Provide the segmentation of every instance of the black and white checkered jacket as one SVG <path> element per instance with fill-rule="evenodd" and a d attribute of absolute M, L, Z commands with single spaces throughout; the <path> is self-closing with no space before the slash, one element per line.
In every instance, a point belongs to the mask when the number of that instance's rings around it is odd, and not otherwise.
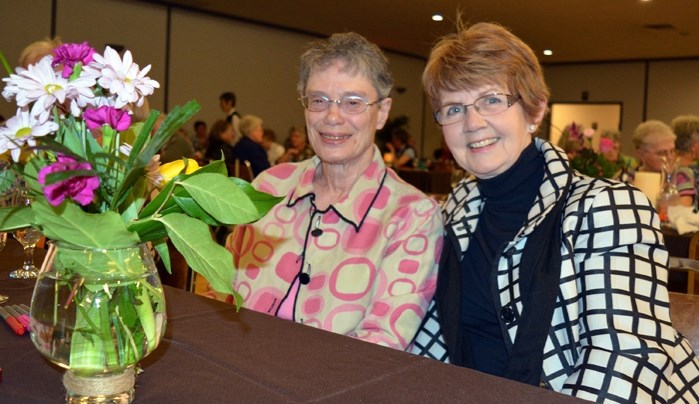
<path fill-rule="evenodd" d="M 559 392 L 594 401 L 623 402 L 699 402 L 699 362 L 686 339 L 671 327 L 667 286 L 668 253 L 664 245 L 657 214 L 643 193 L 627 184 L 583 176 L 575 171 L 562 215 L 561 257 L 562 263 L 558 295 L 543 355 L 542 385 Z M 513 240 L 505 245 L 498 263 L 496 303 L 509 351 L 517 335 L 520 315 L 523 310 L 518 281 L 520 260 L 528 237 L 561 196 L 570 168 L 566 154 L 548 142 L 536 139 L 536 146 L 543 153 L 546 163 L 546 172 L 537 197 L 525 223 Z M 466 251 L 484 202 L 473 178 L 460 183 L 449 196 L 444 211 L 445 224 L 457 237 L 444 243 L 454 242 L 462 254 Z M 448 351 L 441 334 L 434 300 L 411 348 L 411 352 L 448 362 Z M 445 305 L 441 303 L 440 310 L 458 309 L 459 301 L 453 301 Z M 458 271 L 459 267 L 441 268 L 439 282 L 444 279 L 443 271 Z M 452 290 L 459 285 L 448 285 Z"/>

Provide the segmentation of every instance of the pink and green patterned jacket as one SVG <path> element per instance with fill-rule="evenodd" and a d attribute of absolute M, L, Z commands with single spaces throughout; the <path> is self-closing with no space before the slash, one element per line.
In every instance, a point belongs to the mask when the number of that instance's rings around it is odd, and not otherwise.
<path fill-rule="evenodd" d="M 346 199 L 323 211 L 317 210 L 314 204 L 313 178 L 320 161 L 317 156 L 304 162 L 277 165 L 262 173 L 253 183 L 260 191 L 287 197 L 256 223 L 238 227 L 228 240 L 228 248 L 233 252 L 238 269 L 233 287 L 244 297 L 244 307 L 277 316 L 283 300 L 293 321 L 402 350 L 411 342 L 435 290 L 437 261 L 441 251 L 443 231 L 440 209 L 437 203 L 400 179 L 395 172 L 384 165 L 379 150 L 375 148 L 372 164 L 359 179 Z"/>

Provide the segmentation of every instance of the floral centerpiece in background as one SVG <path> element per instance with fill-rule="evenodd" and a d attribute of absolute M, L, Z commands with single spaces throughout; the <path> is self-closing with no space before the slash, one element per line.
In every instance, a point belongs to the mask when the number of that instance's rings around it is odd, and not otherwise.
<path fill-rule="evenodd" d="M 615 147 L 614 140 L 606 137 L 601 137 L 599 143 L 599 153 L 593 148 L 592 143 L 595 134 L 595 130 L 590 128 L 586 128 L 574 122 L 564 128 L 559 142 L 569 156 L 572 168 L 586 175 L 597 178 L 619 178 L 622 168 L 618 162 L 609 160 L 603 155 Z"/>
<path fill-rule="evenodd" d="M 139 256 L 145 242 L 153 246 L 169 270 L 169 259 L 166 240 L 170 240 L 194 270 L 204 276 L 217 291 L 237 295 L 231 286 L 234 271 L 232 255 L 212 239 L 209 226 L 229 225 L 256 221 L 280 199 L 257 191 L 244 181 L 228 177 L 223 160 L 199 168 L 194 160 L 183 159 L 160 167 L 158 152 L 173 134 L 201 108 L 195 101 L 173 109 L 155 130 L 159 112 L 153 110 L 143 122 L 135 122 L 132 114 L 160 84 L 146 76 L 151 66 L 140 69 L 128 50 L 122 57 L 108 46 L 101 55 L 86 43 L 64 44 L 29 68 L 18 68 L 6 79 L 2 96 L 17 103 L 17 113 L 0 128 L 0 154 L 10 161 L 10 168 L 0 174 L 0 193 L 17 184 L 15 177 L 21 178 L 31 204 L 27 206 L 0 208 L 0 230 L 4 231 L 34 226 L 55 243 L 48 255 L 53 261 L 52 287 L 40 291 L 41 277 L 32 302 L 32 339 L 43 354 L 78 375 L 87 376 L 116 371 L 130 366 L 154 349 L 164 331 L 164 300 L 159 282 L 149 282 L 143 277 L 129 278 L 151 258 Z M 40 301 L 50 294 L 51 313 L 35 313 L 35 301 Z M 60 319 L 59 311 L 67 313 L 69 320 Z M 48 341 L 58 333 L 62 341 Z"/>

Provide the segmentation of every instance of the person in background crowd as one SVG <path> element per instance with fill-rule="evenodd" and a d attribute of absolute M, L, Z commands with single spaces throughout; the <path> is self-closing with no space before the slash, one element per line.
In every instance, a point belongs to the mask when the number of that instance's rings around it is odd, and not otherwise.
<path fill-rule="evenodd" d="M 233 148 L 232 153 L 233 159 L 237 159 L 241 162 L 245 161 L 249 161 L 253 172 L 253 176 L 256 176 L 266 169 L 270 167 L 270 163 L 267 159 L 267 155 L 261 144 L 263 139 L 263 121 L 259 117 L 252 115 L 245 115 L 241 118 L 240 125 L 240 131 L 243 136 Z"/>
<path fill-rule="evenodd" d="M 276 142 L 276 133 L 271 129 L 264 129 L 263 135 L 263 139 L 261 144 L 266 151 L 270 165 L 272 166 L 277 164 L 277 160 L 285 153 L 285 148 L 280 144 Z"/>
<path fill-rule="evenodd" d="M 55 48 L 63 44 L 59 37 L 55 37 L 53 38 L 48 38 L 34 42 L 24 48 L 20 55 L 19 62 L 19 66 L 26 68 L 30 65 L 36 64 L 39 61 L 44 57 L 48 55 L 52 55 Z"/>
<path fill-rule="evenodd" d="M 393 165 L 395 169 L 408 168 L 414 168 L 414 161 L 417 156 L 414 148 L 409 144 L 410 140 L 410 134 L 404 128 L 396 128 L 391 135 L 391 141 L 385 145 L 389 151 L 393 156 Z"/>
<path fill-rule="evenodd" d="M 231 170 L 231 165 L 233 164 L 234 160 L 232 152 L 233 147 L 230 145 L 234 136 L 232 124 L 223 120 L 217 120 L 211 127 L 207 149 L 204 158 L 207 162 L 223 158 L 229 169 L 229 176 L 233 174 Z"/>
<path fill-rule="evenodd" d="M 699 159 L 699 116 L 695 115 L 682 115 L 674 118 L 671 123 L 672 129 L 676 136 L 675 145 L 679 162 L 679 167 L 676 173 L 676 183 L 678 192 L 680 196 L 680 204 L 686 206 L 696 206 L 697 200 L 696 195 L 698 187 L 699 173 L 699 167 L 696 160 Z"/>
<path fill-rule="evenodd" d="M 633 141 L 639 163 L 638 171 L 661 172 L 663 163 L 666 159 L 676 159 L 676 153 L 675 143 L 676 137 L 670 126 L 659 120 L 648 120 L 638 125 L 634 132 Z"/>
<path fill-rule="evenodd" d="M 431 51 L 423 76 L 424 87 L 447 143 L 459 165 L 474 176 L 458 183 L 446 201 L 444 215 L 447 238 L 441 257 L 435 300 L 414 342 L 412 352 L 517 381 L 598 402 L 697 402 L 699 398 L 699 362 L 687 340 L 671 326 L 667 285 L 668 252 L 662 242 L 659 217 L 641 191 L 625 183 L 588 177 L 572 169 L 566 153 L 546 140 L 532 137 L 543 121 L 549 95 L 537 57 L 525 43 L 499 24 L 478 23 L 442 38 Z"/>
<path fill-rule="evenodd" d="M 236 104 L 237 100 L 235 94 L 232 92 L 225 92 L 220 95 L 219 100 L 220 107 L 222 111 L 226 114 L 226 122 L 231 123 L 234 133 L 233 139 L 231 141 L 231 146 L 235 145 L 241 138 L 241 133 L 239 128 L 240 120 L 240 115 L 236 108 Z"/>
<path fill-rule="evenodd" d="M 208 144 L 209 135 L 207 131 L 207 124 L 203 121 L 199 120 L 194 123 L 194 135 L 192 138 L 192 146 L 194 150 L 194 158 L 200 163 L 204 162 L 204 157 Z"/>
<path fill-rule="evenodd" d="M 313 157 L 314 151 L 308 141 L 305 131 L 302 131 L 295 126 L 290 128 L 285 152 L 277 161 L 277 163 L 294 162 L 299 162 Z"/>
<path fill-rule="evenodd" d="M 442 228 L 438 204 L 398 178 L 397 174 L 384 165 L 379 149 L 374 143 L 376 131 L 385 125 L 392 102 L 390 95 L 392 83 L 387 60 L 378 47 L 356 33 L 342 33 L 312 43 L 301 59 L 299 89 L 311 143 L 317 156 L 297 163 L 278 164 L 258 176 L 252 184 L 258 189 L 285 198 L 256 223 L 237 227 L 227 241 L 237 266 L 234 288 L 242 294 L 246 308 L 397 349 L 405 349 L 414 335 L 434 290 L 436 258 L 441 249 Z"/>

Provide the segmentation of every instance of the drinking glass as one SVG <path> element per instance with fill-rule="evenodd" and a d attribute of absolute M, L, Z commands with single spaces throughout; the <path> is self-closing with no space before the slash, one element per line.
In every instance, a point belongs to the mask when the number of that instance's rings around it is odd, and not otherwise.
<path fill-rule="evenodd" d="M 26 227 L 14 231 L 13 236 L 23 246 L 24 252 L 24 261 L 21 268 L 10 272 L 9 277 L 17 279 L 36 279 L 38 272 L 33 259 L 35 244 L 41 239 L 42 235 L 40 231 L 33 227 Z M 13 204 L 15 206 L 29 205 L 31 201 L 23 191 L 16 192 Z"/>

